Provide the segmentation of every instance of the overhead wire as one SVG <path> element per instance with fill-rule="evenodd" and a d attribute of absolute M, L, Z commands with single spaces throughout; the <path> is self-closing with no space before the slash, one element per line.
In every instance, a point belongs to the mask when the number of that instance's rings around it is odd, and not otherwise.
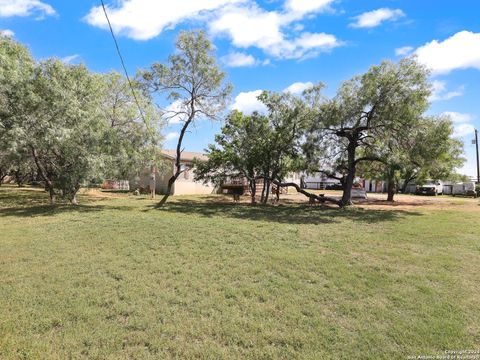
<path fill-rule="evenodd" d="M 103 0 L 100 0 L 104 14 L 108 24 L 110 32 L 114 42 L 117 53 L 119 58 L 127 80 L 129 86 L 143 122 L 151 136 L 152 148 L 156 146 L 155 135 L 155 130 L 151 128 L 146 120 L 145 116 L 135 91 L 131 80 L 122 54 L 111 23 Z M 156 166 L 152 164 L 152 173 L 153 180 L 155 183 L 155 172 Z M 152 192 L 152 198 L 155 198 L 155 191 Z M 155 163 L 155 159 L 153 159 L 153 163 Z M 157 186 L 153 184 L 154 188 Z"/>
<path fill-rule="evenodd" d="M 103 11 L 109 27 L 110 32 L 114 42 L 118 56 L 125 74 L 128 84 L 133 96 L 135 102 L 138 108 L 141 117 L 146 127 L 148 127 L 148 123 L 147 123 L 141 106 L 137 96 L 133 87 L 133 85 L 127 70 L 125 63 L 124 58 L 122 54 L 112 26 L 103 0 L 101 0 L 101 3 Z"/>

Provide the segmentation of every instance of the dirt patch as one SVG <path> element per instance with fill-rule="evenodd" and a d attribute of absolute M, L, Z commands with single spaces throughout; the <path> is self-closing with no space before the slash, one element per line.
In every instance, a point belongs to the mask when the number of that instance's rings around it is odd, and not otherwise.
<path fill-rule="evenodd" d="M 480 200 L 466 197 L 455 197 L 446 195 L 440 196 L 428 196 L 410 195 L 396 194 L 394 203 L 386 201 L 387 194 L 375 193 L 368 193 L 368 199 L 353 199 L 355 205 L 362 208 L 375 209 L 389 209 L 393 210 L 418 208 L 422 208 L 436 210 L 443 210 L 462 209 L 480 212 Z M 286 203 L 301 203 L 308 204 L 308 200 L 304 195 L 297 193 L 291 193 L 281 196 L 281 202 Z M 316 193 L 323 193 L 329 196 L 340 199 L 341 195 L 341 191 L 316 191 Z"/>

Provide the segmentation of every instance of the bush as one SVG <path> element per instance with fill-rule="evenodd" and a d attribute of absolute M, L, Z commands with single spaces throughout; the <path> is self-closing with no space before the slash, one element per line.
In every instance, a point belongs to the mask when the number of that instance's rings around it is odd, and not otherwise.
<path fill-rule="evenodd" d="M 479 196 L 480 198 L 480 184 L 477 184 L 475 188 L 475 190 L 478 198 Z"/>

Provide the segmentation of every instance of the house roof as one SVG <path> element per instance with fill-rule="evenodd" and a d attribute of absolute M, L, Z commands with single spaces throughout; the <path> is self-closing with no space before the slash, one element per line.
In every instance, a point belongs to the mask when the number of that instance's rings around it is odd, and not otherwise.
<path fill-rule="evenodd" d="M 196 159 L 203 161 L 207 161 L 208 157 L 204 154 L 199 152 L 195 152 L 183 151 L 181 154 L 181 160 L 184 161 L 193 161 L 194 158 L 198 158 Z M 161 150 L 161 153 L 168 158 L 173 159 L 177 158 L 176 157 L 176 150 Z"/>

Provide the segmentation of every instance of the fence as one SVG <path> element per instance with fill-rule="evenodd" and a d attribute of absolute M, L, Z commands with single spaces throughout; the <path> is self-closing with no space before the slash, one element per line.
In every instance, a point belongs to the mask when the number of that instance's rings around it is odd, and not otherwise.
<path fill-rule="evenodd" d="M 104 180 L 101 187 L 102 189 L 111 190 L 115 190 L 128 191 L 130 190 L 129 181 L 127 180 Z"/>

